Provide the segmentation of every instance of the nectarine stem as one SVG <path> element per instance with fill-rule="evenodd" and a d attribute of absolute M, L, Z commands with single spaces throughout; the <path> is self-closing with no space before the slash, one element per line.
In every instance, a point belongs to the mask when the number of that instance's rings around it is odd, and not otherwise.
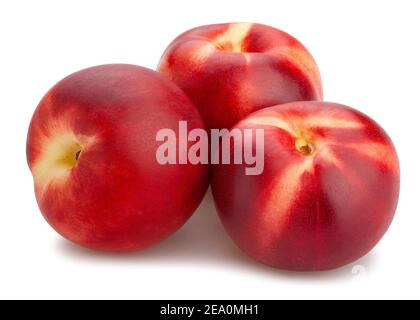
<path fill-rule="evenodd" d="M 78 160 L 81 152 L 81 150 L 78 150 L 75 155 L 76 162 Z"/>
<path fill-rule="evenodd" d="M 301 138 L 296 140 L 295 145 L 298 151 L 303 154 L 307 156 L 312 154 L 314 150 L 314 145 L 306 140 Z"/>

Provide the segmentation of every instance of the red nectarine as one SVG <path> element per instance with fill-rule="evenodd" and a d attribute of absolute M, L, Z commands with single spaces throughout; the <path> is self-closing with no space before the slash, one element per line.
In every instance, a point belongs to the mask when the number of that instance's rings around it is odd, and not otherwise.
<path fill-rule="evenodd" d="M 162 128 L 177 130 L 180 120 L 187 121 L 190 129 L 205 128 L 200 115 L 189 99 L 177 86 L 155 71 L 132 65 L 104 65 L 83 70 L 69 76 L 58 83 L 45 95 L 35 112 L 30 125 L 27 142 L 27 160 L 33 175 L 37 200 L 41 211 L 46 219 L 57 232 L 68 239 L 83 246 L 95 249 L 115 251 L 125 251 L 143 248 L 164 239 L 182 225 L 190 216 L 201 200 L 208 185 L 208 168 L 204 165 L 187 164 L 161 166 L 156 159 L 156 151 L 160 144 L 156 139 L 157 132 Z"/>
<path fill-rule="evenodd" d="M 317 66 L 312 56 L 300 42 L 288 34 L 272 27 L 254 23 L 228 23 L 203 26 L 188 31 L 180 35 L 169 45 L 159 63 L 158 70 L 176 83 L 187 93 L 199 110 L 208 129 L 215 128 L 229 128 L 250 113 L 262 108 L 293 101 L 304 100 L 322 100 L 322 88 L 320 76 Z"/>
<path fill-rule="evenodd" d="M 226 229 L 237 245 L 249 255 L 270 266 L 292 270 L 321 270 L 335 268 L 354 261 L 369 252 L 383 236 L 392 221 L 397 204 L 399 191 L 399 167 L 397 155 L 391 140 L 382 128 L 367 116 L 351 108 L 336 104 L 317 102 L 294 102 L 257 111 L 238 123 L 234 129 L 264 129 L 264 172 L 260 175 L 244 175 L 245 164 L 216 164 L 212 173 L 212 190 L 220 217 Z"/>

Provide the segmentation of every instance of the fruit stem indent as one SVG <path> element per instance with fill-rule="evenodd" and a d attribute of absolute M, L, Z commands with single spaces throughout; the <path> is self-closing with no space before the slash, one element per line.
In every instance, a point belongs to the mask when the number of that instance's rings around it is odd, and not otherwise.
<path fill-rule="evenodd" d="M 297 139 L 295 143 L 296 149 L 301 153 L 306 156 L 310 155 L 314 152 L 314 148 L 315 149 L 313 144 L 305 139 L 301 138 L 299 139 Z"/>

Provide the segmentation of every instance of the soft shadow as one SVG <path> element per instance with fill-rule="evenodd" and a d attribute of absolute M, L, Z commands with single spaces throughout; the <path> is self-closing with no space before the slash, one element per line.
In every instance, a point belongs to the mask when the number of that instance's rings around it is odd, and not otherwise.
<path fill-rule="evenodd" d="M 211 193 L 209 189 L 200 206 L 189 221 L 171 237 L 152 247 L 143 251 L 125 254 L 113 254 L 93 251 L 75 245 L 61 238 L 57 242 L 57 250 L 69 257 L 86 261 L 145 264 L 149 263 L 190 264 L 212 266 L 219 266 L 262 273 L 268 276 L 294 279 L 306 281 L 310 280 L 317 281 L 352 278 L 357 270 L 353 269 L 354 266 L 361 266 L 367 270 L 373 270 L 375 263 L 375 254 L 371 253 L 352 264 L 331 271 L 313 272 L 296 272 L 280 270 L 266 266 L 255 261 L 244 254 L 236 247 L 227 235 L 217 216 Z"/>

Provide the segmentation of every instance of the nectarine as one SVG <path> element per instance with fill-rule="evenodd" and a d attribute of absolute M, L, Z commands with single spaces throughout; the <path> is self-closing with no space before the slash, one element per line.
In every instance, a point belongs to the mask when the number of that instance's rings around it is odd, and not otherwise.
<path fill-rule="evenodd" d="M 208 167 L 201 164 L 194 165 L 190 164 L 161 166 L 156 160 L 156 151 L 161 143 L 155 140 L 157 132 L 162 128 L 177 130 L 180 121 L 188 121 L 189 129 L 204 128 L 201 117 L 187 96 L 174 84 L 155 71 L 132 65 L 103 65 L 76 72 L 56 84 L 44 97 L 37 108 L 31 122 L 27 140 L 27 158 L 34 180 L 36 196 L 41 212 L 52 227 L 64 237 L 80 245 L 98 250 L 125 251 L 144 248 L 165 238 L 182 225 L 190 216 L 201 200 L 208 185 Z"/>
<path fill-rule="evenodd" d="M 322 88 L 320 76 L 317 66 L 313 58 L 306 48 L 297 40 L 287 33 L 269 26 L 255 23 L 226 23 L 197 27 L 182 34 L 173 41 L 166 50 L 159 63 L 158 70 L 179 85 L 192 100 L 199 110 L 208 129 L 217 128 L 229 128 L 250 113 L 262 108 L 293 101 L 304 100 L 322 100 Z"/>
<path fill-rule="evenodd" d="M 226 164 L 214 165 L 212 172 L 212 190 L 219 215 L 227 231 L 238 246 L 252 257 L 268 265 L 278 268 L 303 271 L 331 269 L 347 264 L 363 256 L 375 246 L 389 227 L 396 209 L 399 192 L 399 165 L 397 155 L 390 138 L 378 124 L 362 113 L 346 106 L 331 103 L 313 102 L 294 102 L 257 111 L 238 123 L 234 129 L 264 129 L 264 172 L 260 175 L 244 175 L 245 164 Z M 235 150 L 232 144 L 231 153 Z"/>

